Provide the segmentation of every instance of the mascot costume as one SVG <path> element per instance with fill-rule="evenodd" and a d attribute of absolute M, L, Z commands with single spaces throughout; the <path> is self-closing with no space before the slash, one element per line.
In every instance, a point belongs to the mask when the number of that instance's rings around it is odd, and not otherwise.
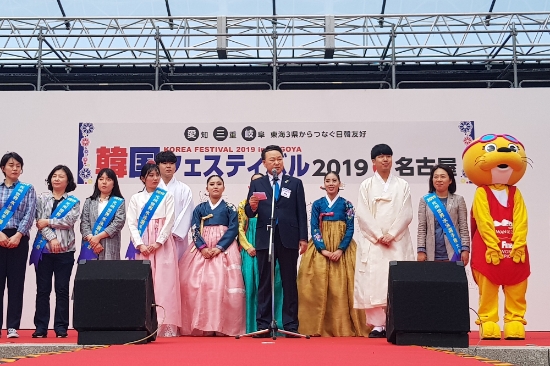
<path fill-rule="evenodd" d="M 505 298 L 504 311 L 504 339 L 525 339 L 525 322 L 527 280 L 530 273 L 529 256 L 527 248 L 527 211 L 521 193 L 514 185 L 524 176 L 528 162 L 523 144 L 511 135 L 487 134 L 469 144 L 463 152 L 463 165 L 467 178 L 478 186 L 474 196 L 472 211 L 472 249 L 471 266 L 474 278 L 479 287 L 479 318 L 476 322 L 480 327 L 480 339 L 501 339 L 501 331 L 498 323 L 499 291 L 502 286 Z"/>

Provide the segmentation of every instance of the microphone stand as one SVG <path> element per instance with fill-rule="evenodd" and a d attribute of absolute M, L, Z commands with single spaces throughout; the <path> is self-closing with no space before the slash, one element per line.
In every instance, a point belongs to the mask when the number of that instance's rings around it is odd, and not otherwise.
<path fill-rule="evenodd" d="M 274 232 L 277 219 L 275 217 L 275 202 L 276 185 L 279 179 L 276 169 L 273 169 L 272 174 L 273 178 L 272 191 L 271 216 L 269 220 L 270 224 L 268 225 L 270 241 L 269 246 L 268 259 L 270 263 L 271 277 L 271 294 L 272 320 L 269 328 L 245 334 L 235 336 L 236 340 L 242 337 L 254 336 L 264 334 L 269 332 L 273 340 L 277 340 L 277 332 L 282 334 L 289 335 L 294 338 L 303 338 L 310 339 L 310 336 L 284 330 L 278 328 L 275 313 L 275 268 L 274 245 Z"/>

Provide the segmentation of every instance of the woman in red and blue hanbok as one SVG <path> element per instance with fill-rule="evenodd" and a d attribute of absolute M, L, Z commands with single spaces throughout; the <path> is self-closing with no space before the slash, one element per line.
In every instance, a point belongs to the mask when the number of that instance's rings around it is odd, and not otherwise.
<path fill-rule="evenodd" d="M 203 336 L 226 335 L 234 336 L 245 332 L 245 291 L 241 268 L 242 260 L 236 240 L 238 232 L 238 215 L 235 206 L 223 200 L 222 195 L 224 188 L 223 180 L 218 176 L 210 176 L 207 182 L 208 200 L 198 205 L 193 212 L 192 229 L 193 244 L 187 250 L 180 262 L 180 277 L 182 304 L 182 327 L 180 333 L 184 335 Z"/>

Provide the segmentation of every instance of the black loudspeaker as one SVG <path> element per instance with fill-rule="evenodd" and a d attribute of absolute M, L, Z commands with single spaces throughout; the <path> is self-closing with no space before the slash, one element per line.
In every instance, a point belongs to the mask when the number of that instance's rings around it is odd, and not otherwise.
<path fill-rule="evenodd" d="M 79 261 L 74 284 L 73 326 L 78 332 L 78 344 L 83 345 L 120 344 L 137 341 L 154 333 L 158 326 L 156 314 L 152 274 L 149 260 L 138 261 L 114 260 Z M 146 340 L 138 343 L 145 343 L 154 340 L 155 335 Z"/>
<path fill-rule="evenodd" d="M 464 266 L 462 262 L 400 262 L 392 261 L 389 267 L 386 333 L 388 342 L 401 345 L 468 348 L 468 334 L 470 330 L 468 284 Z"/>

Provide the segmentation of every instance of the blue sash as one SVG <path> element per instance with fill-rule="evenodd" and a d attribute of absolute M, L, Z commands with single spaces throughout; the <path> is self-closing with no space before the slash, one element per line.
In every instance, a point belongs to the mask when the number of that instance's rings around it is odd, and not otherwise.
<path fill-rule="evenodd" d="M 143 208 L 138 219 L 138 231 L 141 237 L 143 235 L 150 221 L 167 192 L 165 189 L 157 188 L 153 193 Z M 131 260 L 135 260 L 135 255 L 141 252 L 135 247 L 131 240 L 130 242 L 125 257 Z"/>
<path fill-rule="evenodd" d="M 429 193 L 423 197 L 423 198 L 434 215 L 444 232 L 453 248 L 455 253 L 450 261 L 459 261 L 462 246 L 460 237 L 447 211 L 445 206 L 440 200 L 435 193 Z"/>
<path fill-rule="evenodd" d="M 33 244 L 33 245 L 29 260 L 29 265 L 33 264 L 37 266 L 42 257 L 42 254 L 48 241 L 47 239 L 43 237 L 41 231 L 38 231 L 38 233 Z M 66 216 L 76 204 L 80 201 L 75 197 L 71 195 L 65 199 L 59 204 L 51 215 L 49 219 L 60 219 Z M 54 232 L 56 230 L 52 229 Z"/>
<path fill-rule="evenodd" d="M 115 197 L 111 197 L 108 202 L 106 206 L 102 211 L 98 217 L 96 221 L 92 230 L 92 235 L 97 235 L 103 231 L 105 226 L 107 226 L 112 220 L 114 216 L 119 208 L 124 202 L 123 198 Z M 98 255 L 94 253 L 93 249 L 88 241 L 83 241 L 82 244 L 80 254 L 78 258 L 79 261 L 83 259 L 88 260 L 98 259 Z"/>
<path fill-rule="evenodd" d="M 0 211 L 0 232 L 4 229 L 11 218 L 23 200 L 28 191 L 31 187 L 31 185 L 26 183 L 18 182 L 16 186 L 14 187 L 12 192 L 8 198 L 6 202 Z"/>

